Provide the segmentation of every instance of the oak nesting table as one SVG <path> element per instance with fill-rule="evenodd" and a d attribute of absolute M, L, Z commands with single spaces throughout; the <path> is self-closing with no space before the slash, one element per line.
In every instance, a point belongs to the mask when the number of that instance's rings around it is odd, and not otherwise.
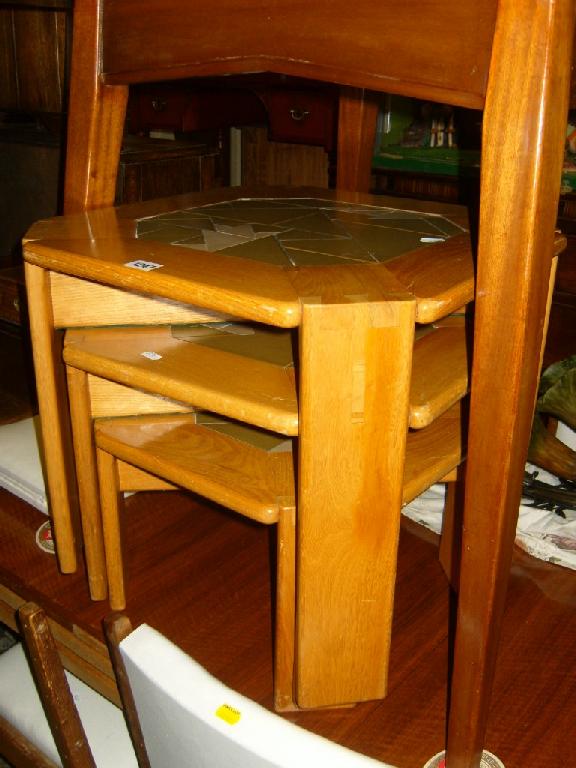
<path fill-rule="evenodd" d="M 462 457 L 459 403 L 468 385 L 450 349 L 434 331 L 446 323 L 447 339 L 454 329 L 446 319 L 473 299 L 473 266 L 465 213 L 460 207 L 338 192 L 280 189 L 264 192 L 234 188 L 55 218 L 34 224 L 25 240 L 26 279 L 50 504 L 60 568 L 73 573 L 80 544 L 74 523 L 78 504 L 66 390 L 62 369 L 61 330 L 96 327 L 155 327 L 180 340 L 187 326 L 224 321 L 291 330 L 294 343 L 294 366 L 285 391 L 275 392 L 273 371 L 255 377 L 254 392 L 246 391 L 250 375 L 239 377 L 231 357 L 222 357 L 200 404 L 205 409 L 283 436 L 294 443 L 290 494 L 277 503 L 293 510 L 296 529 L 293 574 L 283 574 L 294 593 L 294 615 L 288 626 L 276 630 L 290 633 L 293 657 L 282 661 L 293 684 L 294 701 L 277 702 L 279 708 L 330 706 L 381 697 L 385 695 L 400 506 L 455 469 Z M 138 360 L 138 380 L 115 381 L 103 394 L 99 415 L 128 389 L 168 398 L 173 390 L 158 382 L 153 355 Z M 84 526 L 98 527 L 90 476 L 79 488 Z M 92 597 L 102 599 L 106 595 L 95 552 L 86 551 Z M 84 469 L 94 463 L 89 440 L 75 458 Z M 191 367 L 190 378 L 201 376 Z"/>

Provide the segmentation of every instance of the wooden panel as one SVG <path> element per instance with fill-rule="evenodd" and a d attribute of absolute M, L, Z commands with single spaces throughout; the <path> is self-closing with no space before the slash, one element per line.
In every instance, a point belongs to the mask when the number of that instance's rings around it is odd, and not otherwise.
<path fill-rule="evenodd" d="M 178 486 L 172 484 L 123 461 L 119 460 L 116 463 L 118 478 L 118 487 L 120 491 L 131 492 L 153 490 L 177 490 Z"/>
<path fill-rule="evenodd" d="M 322 188 L 328 186 L 328 156 L 323 147 L 292 144 L 269 140 L 267 127 L 249 127 L 242 129 L 242 184 L 247 186 L 263 184 L 276 185 L 311 186 Z"/>
<path fill-rule="evenodd" d="M 220 177 L 221 153 L 217 148 L 211 149 L 204 145 L 185 142 L 165 141 L 129 136 L 124 138 L 118 171 L 116 203 L 135 203 L 146 200 L 219 187 L 223 181 Z"/>
<path fill-rule="evenodd" d="M 149 394 L 133 387 L 127 387 L 105 379 L 89 375 L 88 384 L 90 391 L 90 397 L 91 413 L 93 418 L 125 416 L 138 413 L 140 414 L 186 412 L 191 410 L 191 406 L 159 396 Z"/>
<path fill-rule="evenodd" d="M 404 453 L 408 419 L 408 386 L 414 330 L 414 302 L 409 300 L 371 302 L 336 300 L 336 281 L 325 290 L 335 304 L 312 298 L 305 304 L 301 334 L 301 354 L 298 525 L 297 598 L 296 701 L 300 707 L 314 707 L 381 697 L 385 695 L 396 562 L 396 548 L 402 496 Z M 310 296 L 322 296 L 322 286 L 318 283 Z"/>
<path fill-rule="evenodd" d="M 19 10 L 14 13 L 14 35 L 16 51 L 20 108 L 35 111 L 58 112 L 62 110 L 65 92 L 66 16 L 64 11 L 27 10 Z"/>
<path fill-rule="evenodd" d="M 218 23 L 214 21 L 214 2 L 185 3 L 180 0 L 126 0 L 122 2 L 107 0 L 103 5 L 103 70 L 111 81 L 154 79 L 200 74 L 266 70 L 300 75 L 377 90 L 398 91 L 474 106 L 482 105 L 497 3 L 491 2 L 463 6 L 458 0 L 409 3 L 399 0 L 376 4 L 371 0 L 362 0 L 353 4 L 331 0 L 303 3 L 299 0 L 287 0 L 281 3 L 265 0 L 239 4 L 233 0 L 220 0 L 217 5 Z M 437 44 L 440 38 L 443 50 L 451 51 L 449 58 L 438 56 Z M 170 46 L 158 46 L 158 39 L 170 40 Z"/>
<path fill-rule="evenodd" d="M 13 14 L 11 8 L 0 8 L 0 108 L 5 109 L 18 109 L 18 93 L 15 60 L 14 40 L 13 33 Z"/>
<path fill-rule="evenodd" d="M 127 324 L 137 322 L 141 325 L 147 324 L 192 323 L 225 319 L 225 315 L 167 299 L 142 295 L 57 273 L 50 273 L 51 294 L 55 327 L 61 328 L 83 327 L 93 325 L 101 326 Z"/>

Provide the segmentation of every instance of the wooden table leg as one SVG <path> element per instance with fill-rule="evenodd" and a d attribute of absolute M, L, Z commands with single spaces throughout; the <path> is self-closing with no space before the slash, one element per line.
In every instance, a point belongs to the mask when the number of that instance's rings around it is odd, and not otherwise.
<path fill-rule="evenodd" d="M 44 449 L 45 475 L 57 555 L 62 572 L 71 573 L 76 570 L 77 560 L 75 534 L 78 506 L 65 380 L 59 339 L 54 328 L 50 296 L 49 273 L 42 268 L 26 263 L 25 272 L 32 343 L 39 409 Z"/>
<path fill-rule="evenodd" d="M 386 692 L 389 649 L 408 416 L 408 395 L 414 328 L 414 304 L 410 301 L 366 302 L 350 297 L 349 303 L 329 305 L 313 299 L 304 305 L 300 344 L 300 432 L 298 479 L 296 651 L 295 680 L 297 704 L 301 707 L 322 707 L 379 698 Z"/>
<path fill-rule="evenodd" d="M 108 594 L 104 548 L 99 498 L 99 491 L 90 396 L 87 373 L 68 366 L 66 367 L 77 479 L 86 567 L 91 598 L 95 600 L 105 600 Z"/>

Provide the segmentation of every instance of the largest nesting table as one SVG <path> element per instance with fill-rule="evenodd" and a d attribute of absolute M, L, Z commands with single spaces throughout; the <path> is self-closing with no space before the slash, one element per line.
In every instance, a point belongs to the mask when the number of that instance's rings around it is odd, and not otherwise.
<path fill-rule="evenodd" d="M 466 305 L 473 297 L 473 266 L 465 213 L 460 207 L 322 191 L 265 190 L 228 189 L 55 218 L 35 224 L 26 235 L 24 251 L 31 331 L 45 454 L 46 477 L 60 568 L 64 573 L 75 571 L 79 543 L 75 531 L 77 501 L 65 385 L 62 373 L 61 330 L 89 326 L 188 324 L 233 317 L 277 327 L 297 329 L 299 351 L 296 418 L 298 440 L 295 496 L 297 513 L 295 692 L 299 707 L 326 706 L 381 697 L 385 695 L 400 507 L 403 500 L 408 395 L 415 324 L 431 323 Z"/>

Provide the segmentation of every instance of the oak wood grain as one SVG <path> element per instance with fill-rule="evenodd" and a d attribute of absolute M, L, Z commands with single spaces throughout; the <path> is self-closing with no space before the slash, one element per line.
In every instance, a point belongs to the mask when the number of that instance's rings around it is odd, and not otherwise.
<path fill-rule="evenodd" d="M 64 573 L 74 572 L 77 566 L 76 539 L 74 527 L 74 516 L 78 509 L 78 501 L 76 492 L 69 417 L 65 408 L 58 407 L 67 400 L 63 367 L 60 355 L 61 350 L 60 341 L 55 335 L 50 296 L 50 290 L 47 272 L 27 263 L 25 267 L 26 286 L 29 306 L 35 307 L 30 313 L 30 330 L 36 375 L 39 385 L 37 389 L 39 409 L 42 419 L 43 440 L 45 445 L 53 444 L 59 447 L 47 463 L 46 470 L 51 498 L 52 518 L 60 565 Z"/>
<path fill-rule="evenodd" d="M 170 327 L 149 328 L 76 330 L 67 333 L 63 357 L 68 365 L 128 386 L 134 387 L 227 416 L 267 429 L 289 435 L 298 435 L 298 407 L 294 369 L 262 360 L 254 359 L 177 338 Z"/>
<path fill-rule="evenodd" d="M 294 476 L 291 452 L 268 452 L 197 424 L 193 416 L 177 415 L 130 418 L 98 421 L 95 426 L 96 443 L 103 451 L 107 451 L 127 462 L 180 486 L 196 492 L 212 500 L 262 523 L 268 524 L 277 523 L 280 509 L 294 505 Z"/>
<path fill-rule="evenodd" d="M 408 385 L 414 329 L 414 301 L 399 298 L 396 302 L 329 304 L 311 300 L 305 304 L 300 343 L 300 416 L 298 509 L 296 690 L 297 703 L 304 708 L 384 696 L 386 683 L 404 455 L 408 416 Z M 340 666 L 343 658 L 347 659 L 345 670 Z"/>
<path fill-rule="evenodd" d="M 467 342 L 464 318 L 461 316 L 459 325 L 441 327 L 416 340 L 414 347 L 412 373 L 410 384 L 410 407 L 409 424 L 411 428 L 416 429 L 428 426 L 442 413 L 459 400 L 463 398 L 468 390 L 469 359 L 472 353 Z"/>
<path fill-rule="evenodd" d="M 110 241 L 41 241 L 26 245 L 26 258 L 29 263 L 38 264 L 48 269 L 143 293 L 147 293 L 282 327 L 296 327 L 299 321 L 299 304 L 289 282 L 286 271 L 274 265 L 255 262 L 221 254 L 187 249 L 187 258 L 183 259 L 183 249 L 157 242 L 118 239 Z M 158 263 L 160 268 L 149 271 L 142 271 L 129 265 L 139 261 Z"/>

